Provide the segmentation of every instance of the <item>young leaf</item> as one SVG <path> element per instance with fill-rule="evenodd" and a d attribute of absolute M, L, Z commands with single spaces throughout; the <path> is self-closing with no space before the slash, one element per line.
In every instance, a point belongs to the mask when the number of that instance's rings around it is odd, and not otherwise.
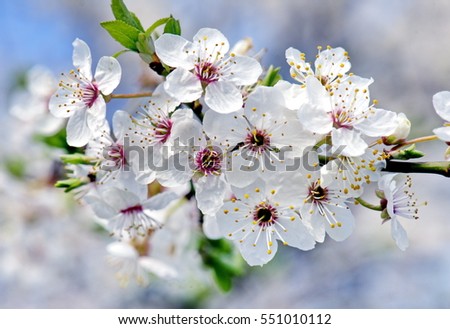
<path fill-rule="evenodd" d="M 124 21 L 117 20 L 113 21 L 103 22 L 99 24 L 111 35 L 112 39 L 113 38 L 123 46 L 129 49 L 134 51 L 138 51 L 136 44 L 139 38 L 140 31 L 134 27 L 124 22 Z"/>
<path fill-rule="evenodd" d="M 405 160 L 423 157 L 425 155 L 422 151 L 416 150 L 416 148 L 415 144 L 413 144 L 408 147 L 404 149 L 398 151 L 390 155 L 394 159 L 402 160 Z"/>
<path fill-rule="evenodd" d="M 282 79 L 281 75 L 279 74 L 280 68 L 280 67 L 275 68 L 271 65 L 268 69 L 266 75 L 261 83 L 262 86 L 266 86 L 271 87 L 275 85 L 278 81 Z"/>
<path fill-rule="evenodd" d="M 172 17 L 170 17 L 166 24 L 164 29 L 164 33 L 174 34 L 177 35 L 181 35 L 181 27 L 179 21 L 180 20 L 177 20 Z"/>
<path fill-rule="evenodd" d="M 163 25 L 167 23 L 172 17 L 167 17 L 158 20 L 151 25 L 145 32 L 146 36 L 149 37 L 158 27 Z"/>
<path fill-rule="evenodd" d="M 140 21 L 134 13 L 130 12 L 122 0 L 112 0 L 111 5 L 112 11 L 116 20 L 119 20 L 124 22 L 143 32 L 144 32 L 144 30 Z"/>

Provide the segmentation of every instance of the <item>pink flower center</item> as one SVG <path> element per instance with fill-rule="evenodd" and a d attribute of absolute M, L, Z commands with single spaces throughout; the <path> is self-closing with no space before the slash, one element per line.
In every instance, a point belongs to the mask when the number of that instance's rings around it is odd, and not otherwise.
<path fill-rule="evenodd" d="M 143 212 L 143 208 L 142 205 L 138 204 L 133 206 L 120 210 L 121 213 L 125 215 L 134 215 Z"/>
<path fill-rule="evenodd" d="M 334 110 L 331 114 L 333 122 L 333 127 L 337 129 L 340 128 L 348 128 L 346 129 L 352 128 L 353 122 L 353 117 L 348 113 L 350 112 L 339 109 L 338 110 Z"/>
<path fill-rule="evenodd" d="M 253 212 L 253 218 L 256 223 L 260 226 L 265 227 L 273 225 L 278 218 L 278 214 L 276 208 L 275 208 L 271 205 L 264 202 L 256 206 Z"/>
<path fill-rule="evenodd" d="M 270 138 L 267 132 L 260 130 L 254 129 L 246 136 L 245 141 L 245 145 L 255 152 L 262 153 L 269 149 L 270 145 Z"/>
<path fill-rule="evenodd" d="M 111 160 L 114 162 L 116 167 L 120 168 L 125 166 L 126 162 L 123 145 L 116 143 L 114 143 L 108 147 L 107 150 L 110 161 Z"/>
<path fill-rule="evenodd" d="M 92 82 L 93 83 L 89 83 L 82 88 L 82 99 L 84 103 L 87 107 L 91 108 L 94 103 L 97 99 L 100 94 L 100 92 L 96 83 Z"/>
<path fill-rule="evenodd" d="M 164 118 L 157 123 L 154 129 L 154 135 L 157 140 L 161 143 L 165 143 L 168 139 L 170 137 L 172 126 L 172 122 L 169 118 Z"/>
<path fill-rule="evenodd" d="M 215 174 L 218 175 L 221 169 L 222 161 L 221 153 L 214 150 L 208 149 L 210 148 L 206 148 L 197 153 L 195 160 L 195 165 L 197 166 L 197 170 L 205 175 Z"/>
<path fill-rule="evenodd" d="M 220 76 L 218 68 L 211 63 L 207 62 L 200 62 L 195 65 L 195 73 L 196 75 L 202 83 L 206 84 L 206 85 L 212 82 L 214 82 L 218 80 Z"/>

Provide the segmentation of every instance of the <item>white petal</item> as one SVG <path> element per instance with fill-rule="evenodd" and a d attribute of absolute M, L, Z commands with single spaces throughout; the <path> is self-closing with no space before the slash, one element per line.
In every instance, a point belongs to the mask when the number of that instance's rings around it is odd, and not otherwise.
<path fill-rule="evenodd" d="M 50 111 L 52 115 L 58 118 L 66 118 L 72 116 L 75 112 L 86 109 L 86 106 L 83 101 L 78 98 L 74 98 L 66 97 L 68 91 L 60 87 L 51 97 L 48 105 Z M 76 103 L 71 103 L 74 101 Z"/>
<path fill-rule="evenodd" d="M 437 114 L 442 118 L 447 121 L 450 122 L 450 92 L 448 91 L 442 91 L 438 93 L 436 93 L 433 97 L 433 104 Z"/>
<path fill-rule="evenodd" d="M 108 244 L 106 248 L 107 252 L 112 255 L 123 259 L 137 259 L 139 255 L 138 254 L 136 250 L 130 245 L 128 243 L 122 242 L 114 242 L 109 244 Z"/>
<path fill-rule="evenodd" d="M 230 64 L 226 65 L 226 70 L 222 78 L 239 86 L 250 85 L 256 83 L 258 79 L 262 72 L 262 67 L 258 61 L 250 57 L 244 56 L 238 56 L 230 57 L 229 62 Z"/>
<path fill-rule="evenodd" d="M 92 131 L 94 131 L 98 129 L 104 125 L 104 122 L 106 118 L 106 105 L 105 101 L 103 97 L 99 96 L 95 101 L 90 108 L 87 109 L 88 119 L 88 125 Z"/>
<path fill-rule="evenodd" d="M 129 131 L 128 128 L 131 127 L 131 123 L 130 114 L 124 111 L 119 110 L 114 113 L 112 123 L 114 135 L 119 142 L 120 140 L 123 144 L 123 138 L 128 131 Z"/>
<path fill-rule="evenodd" d="M 285 241 L 289 246 L 297 248 L 301 250 L 310 250 L 314 248 L 315 244 L 315 240 L 309 231 L 303 224 L 302 220 L 297 216 L 291 216 L 296 218 L 292 221 L 292 218 L 281 218 L 277 221 L 287 230 L 283 231 L 282 229 L 278 228 L 277 229 Z"/>
<path fill-rule="evenodd" d="M 243 142 L 247 133 L 247 124 L 242 112 L 244 111 L 240 110 L 231 114 L 220 114 L 210 110 L 205 113 L 203 121 L 203 126 L 204 130 L 208 136 L 213 142 L 218 143 L 228 148 L 236 146 L 237 143 Z"/>
<path fill-rule="evenodd" d="M 302 105 L 308 101 L 308 97 L 306 89 L 297 84 L 292 84 L 283 80 L 281 80 L 273 87 L 281 91 L 285 100 L 285 106 L 290 110 L 298 110 Z"/>
<path fill-rule="evenodd" d="M 191 55 L 186 53 L 186 50 L 191 48 L 191 43 L 185 39 L 180 36 L 167 33 L 163 33 L 155 42 L 155 49 L 156 53 L 162 62 L 169 66 L 174 67 L 181 67 L 189 70 L 194 67 L 194 59 Z"/>
<path fill-rule="evenodd" d="M 440 139 L 447 142 L 450 142 L 450 127 L 441 127 L 433 130 L 434 134 Z"/>
<path fill-rule="evenodd" d="M 341 225 L 336 225 L 332 228 L 326 221 L 325 224 L 325 229 L 328 234 L 333 240 L 338 241 L 342 241 L 346 239 L 350 236 L 354 229 L 355 224 L 354 223 L 354 217 L 349 208 L 328 205 L 326 208 L 335 214 L 334 217 Z"/>
<path fill-rule="evenodd" d="M 397 114 L 394 112 L 381 109 L 372 109 L 368 115 L 367 119 L 366 119 L 361 122 L 354 125 L 354 127 L 361 131 L 365 135 L 375 137 L 387 136 L 393 133 L 397 127 Z"/>
<path fill-rule="evenodd" d="M 408 237 L 406 232 L 400 223 L 396 218 L 392 218 L 391 221 L 391 235 L 400 250 L 405 251 L 409 245 Z"/>
<path fill-rule="evenodd" d="M 149 272 L 154 274 L 161 278 L 168 279 L 172 279 L 177 277 L 178 275 L 177 271 L 172 267 L 163 262 L 153 258 L 147 257 L 141 257 L 139 260 L 139 265 L 144 269 Z"/>
<path fill-rule="evenodd" d="M 274 257 L 276 253 L 278 248 L 278 244 L 274 235 L 272 236 L 272 240 L 273 244 L 270 248 L 270 254 L 267 244 L 266 236 L 265 232 L 262 232 L 257 242 L 256 241 L 256 234 L 249 235 L 242 243 L 239 242 L 237 243 L 240 250 L 242 256 L 250 266 L 261 266 L 267 263 Z M 256 230 L 261 229 L 257 225 Z"/>
<path fill-rule="evenodd" d="M 96 196 L 91 195 L 87 194 L 83 199 L 86 203 L 87 202 L 97 216 L 104 219 L 110 219 L 117 215 L 117 210 L 116 210 L 110 206 L 110 205 L 100 198 Z"/>
<path fill-rule="evenodd" d="M 215 215 L 211 215 L 205 214 L 203 220 L 202 228 L 205 235 L 207 237 L 210 239 L 219 239 L 223 237 L 223 235 L 220 231 L 218 223 L 217 218 Z"/>
<path fill-rule="evenodd" d="M 223 175 L 209 175 L 200 178 L 195 184 L 194 182 L 195 190 L 195 194 L 198 208 L 205 214 L 215 214 L 218 210 L 223 204 L 224 197 L 227 190 L 227 184 L 224 179 Z"/>
<path fill-rule="evenodd" d="M 310 102 L 318 107 L 323 109 L 324 111 L 328 112 L 332 110 L 331 105 L 332 104 L 329 93 L 316 77 L 312 76 L 308 76 L 306 79 L 306 88 L 308 96 L 309 102 Z"/>
<path fill-rule="evenodd" d="M 155 195 L 143 202 L 142 201 L 142 205 L 145 209 L 152 210 L 160 210 L 166 207 L 170 203 L 175 200 L 179 198 L 179 197 L 176 193 L 172 192 L 162 192 L 160 193 Z"/>
<path fill-rule="evenodd" d="M 131 192 L 123 190 L 119 188 L 115 187 L 111 187 L 101 191 L 101 196 L 104 201 L 118 212 L 133 206 L 140 204 L 140 197 L 135 194 Z"/>
<path fill-rule="evenodd" d="M 156 178 L 160 184 L 166 187 L 176 187 L 182 185 L 186 183 L 191 179 L 194 172 L 189 160 L 190 155 L 186 152 L 180 152 L 173 155 L 168 158 L 163 160 L 160 167 L 162 167 L 156 173 Z"/>
<path fill-rule="evenodd" d="M 314 133 L 322 134 L 326 134 L 330 132 L 332 128 L 333 123 L 331 115 L 318 106 L 311 103 L 303 104 L 297 112 L 297 116 L 299 120 L 305 128 Z"/>
<path fill-rule="evenodd" d="M 44 67 L 40 66 L 33 66 L 28 72 L 26 77 L 27 83 L 27 90 L 34 95 L 45 98 L 50 94 L 51 94 L 56 90 L 57 84 L 56 78 L 50 70 Z"/>
<path fill-rule="evenodd" d="M 87 80 L 92 81 L 92 73 L 91 69 L 92 63 L 92 59 L 90 50 L 87 44 L 82 40 L 77 38 L 72 42 L 73 48 L 73 55 L 72 57 L 74 66 L 80 69 L 80 72 Z"/>
<path fill-rule="evenodd" d="M 201 52 L 200 55 L 203 59 L 208 59 L 212 62 L 219 58 L 221 58 L 228 52 L 229 48 L 229 43 L 225 36 L 221 32 L 216 29 L 208 28 L 201 28 L 193 38 L 193 47 L 199 47 Z"/>
<path fill-rule="evenodd" d="M 179 67 L 173 71 L 168 75 L 164 84 L 164 87 L 168 94 L 181 102 L 192 102 L 198 99 L 202 96 L 203 92 L 202 86 L 200 81 L 194 74 L 183 68 Z"/>
<path fill-rule="evenodd" d="M 266 128 L 271 128 L 276 120 L 279 120 L 281 112 L 285 110 L 283 94 L 275 88 L 262 86 L 257 88 L 251 93 L 246 102 L 244 112 L 245 116 L 252 125 L 261 129 Z"/>
<path fill-rule="evenodd" d="M 260 174 L 261 164 L 261 158 L 249 154 L 244 150 L 237 150 L 232 153 L 229 158 L 227 158 L 226 170 L 225 174 L 228 182 L 232 185 L 241 188 L 246 186 L 254 182 L 258 178 Z"/>
<path fill-rule="evenodd" d="M 243 104 L 242 95 L 240 91 L 233 83 L 225 81 L 218 81 L 211 83 L 206 87 L 205 94 L 205 103 L 213 110 L 219 113 L 230 113 L 241 109 Z"/>
<path fill-rule="evenodd" d="M 324 50 L 320 52 L 319 57 L 315 60 L 316 73 L 322 76 L 326 76 L 332 79 L 336 78 L 340 75 L 344 75 L 351 67 L 348 56 L 343 48 L 339 47 Z"/>
<path fill-rule="evenodd" d="M 108 95 L 112 93 L 115 88 L 119 85 L 121 77 L 122 72 L 121 67 L 119 63 L 116 59 L 112 57 L 104 56 L 99 61 L 97 65 L 94 77 L 99 89 L 103 95 Z"/>
<path fill-rule="evenodd" d="M 86 110 L 76 110 L 70 118 L 67 124 L 66 131 L 67 129 L 67 143 L 72 146 L 79 147 L 83 146 L 87 144 L 91 138 L 93 134 L 88 125 L 88 114 Z"/>
<path fill-rule="evenodd" d="M 350 156 L 360 156 L 364 153 L 368 146 L 366 142 L 362 139 L 360 133 L 352 129 L 341 128 L 339 129 L 333 129 L 331 133 L 333 146 L 332 147 L 332 153 L 341 155 Z"/>

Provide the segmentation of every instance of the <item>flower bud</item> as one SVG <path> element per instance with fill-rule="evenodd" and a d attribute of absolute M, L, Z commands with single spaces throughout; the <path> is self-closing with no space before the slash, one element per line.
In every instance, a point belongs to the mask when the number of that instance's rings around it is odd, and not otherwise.
<path fill-rule="evenodd" d="M 411 126 L 411 122 L 408 119 L 404 113 L 400 113 L 397 115 L 396 122 L 397 126 L 395 130 L 391 135 L 383 137 L 383 143 L 387 145 L 393 145 L 400 144 L 405 141 L 409 134 Z"/>
<path fill-rule="evenodd" d="M 253 43 L 251 38 L 246 38 L 239 40 L 233 47 L 231 50 L 231 53 L 233 53 L 237 55 L 247 55 L 249 51 L 253 48 Z"/>

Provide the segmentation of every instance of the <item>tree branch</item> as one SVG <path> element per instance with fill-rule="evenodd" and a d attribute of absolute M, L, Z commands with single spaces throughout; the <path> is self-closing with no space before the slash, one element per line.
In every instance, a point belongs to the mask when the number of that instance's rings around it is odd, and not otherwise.
<path fill-rule="evenodd" d="M 423 173 L 438 174 L 446 177 L 450 177 L 450 161 L 422 162 L 409 162 L 393 160 L 388 159 L 386 162 L 386 168 L 383 169 L 383 171 L 391 172 L 412 173 Z"/>

